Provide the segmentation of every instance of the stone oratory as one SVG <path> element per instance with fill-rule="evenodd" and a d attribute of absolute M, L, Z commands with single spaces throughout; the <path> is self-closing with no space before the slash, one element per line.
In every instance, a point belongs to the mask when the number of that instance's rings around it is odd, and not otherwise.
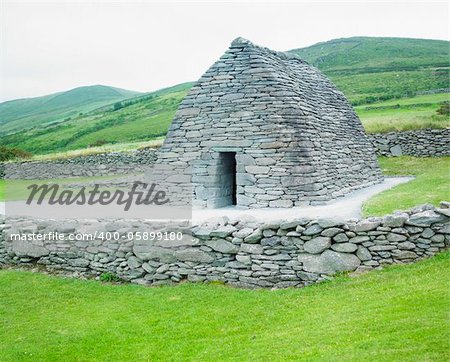
<path fill-rule="evenodd" d="M 194 208 L 216 208 L 234 205 L 251 208 L 276 208 L 323 204 L 356 189 L 383 181 L 372 144 L 368 140 L 361 122 L 344 96 L 327 77 L 316 68 L 297 56 L 260 47 L 242 38 L 237 38 L 219 60 L 209 68 L 195 84 L 182 102 L 174 118 L 158 158 L 157 164 L 171 166 L 176 174 L 165 178 L 169 182 L 190 181 L 192 186 L 192 200 Z"/>

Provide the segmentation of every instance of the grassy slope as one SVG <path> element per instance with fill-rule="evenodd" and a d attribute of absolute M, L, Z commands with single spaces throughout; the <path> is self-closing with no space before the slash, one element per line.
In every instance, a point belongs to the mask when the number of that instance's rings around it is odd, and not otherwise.
<path fill-rule="evenodd" d="M 449 84 L 448 76 L 450 63 L 449 52 L 449 42 L 438 40 L 387 38 L 354 37 L 350 38 L 337 39 L 300 49 L 296 49 L 291 51 L 319 68 L 333 80 L 339 88 L 354 104 L 372 102 L 385 98 L 400 97 L 407 95 L 413 95 L 417 92 L 431 89 L 448 88 Z"/>
<path fill-rule="evenodd" d="M 417 264 L 390 267 L 354 278 L 342 276 L 330 282 L 301 289 L 249 291 L 229 288 L 217 285 L 185 284 L 174 287 L 148 288 L 130 285 L 107 285 L 92 281 L 71 280 L 19 271 L 0 271 L 0 341 L 0 353 L 3 361 L 69 360 L 98 361 L 150 360 L 217 361 L 256 360 L 389 361 L 446 360 L 450 358 L 448 341 L 450 337 L 447 312 L 449 308 L 448 278 L 435 277 L 450 273 L 448 252 Z"/>
<path fill-rule="evenodd" d="M 348 38 L 341 38 L 319 43 L 305 48 L 291 50 L 290 52 L 294 53 L 322 69 L 332 70 L 335 72 L 350 72 L 357 73 L 361 70 L 366 73 L 369 70 L 377 71 L 395 69 L 416 69 L 420 67 L 432 65 L 437 66 L 448 66 L 449 62 L 448 56 L 449 50 L 447 41 L 406 38 L 368 37 L 352 37 Z"/>
<path fill-rule="evenodd" d="M 333 80 L 336 84 L 355 105 L 366 129 L 370 132 L 413 129 L 426 127 L 441 128 L 449 125 L 449 118 L 436 115 L 436 111 L 444 100 L 448 99 L 449 94 L 442 94 L 407 98 L 410 102 L 420 104 L 414 108 L 410 105 L 395 109 L 366 109 L 369 103 L 371 107 L 378 106 L 385 98 L 402 97 L 415 94 L 416 92 L 449 87 L 448 73 L 449 67 L 449 43 L 444 41 L 390 38 L 346 38 L 317 44 L 307 48 L 292 51 L 317 66 Z M 144 141 L 164 135 L 179 104 L 191 85 L 187 83 L 153 93 L 151 98 L 113 112 L 111 105 L 54 126 L 43 127 L 1 138 L 1 143 L 8 146 L 20 147 L 37 154 L 65 151 L 83 148 L 99 140 L 115 143 Z"/>
<path fill-rule="evenodd" d="M 61 121 L 66 118 L 75 116 L 82 112 L 88 112 L 110 103 L 126 99 L 137 95 L 140 93 L 106 86 L 96 85 L 76 88 L 68 91 L 35 98 L 23 99 L 5 102 L 0 104 L 0 133 L 9 133 L 44 125 L 54 121 Z"/>
<path fill-rule="evenodd" d="M 131 104 L 115 111 L 112 106 L 74 118 L 68 122 L 7 136 L 3 138 L 3 144 L 19 146 L 34 153 L 38 153 L 73 150 L 87 147 L 97 141 L 105 141 L 110 143 L 121 142 L 133 142 L 157 138 L 165 135 L 172 119 L 179 104 L 186 94 L 191 84 L 189 83 L 162 90 L 126 101 Z"/>
<path fill-rule="evenodd" d="M 404 156 L 395 158 L 379 158 L 379 163 L 385 175 L 390 176 L 399 176 L 414 175 L 416 178 L 408 183 L 402 184 L 376 195 L 363 204 L 363 214 L 366 216 L 383 215 L 398 210 L 406 210 L 417 205 L 427 203 L 438 205 L 440 201 L 450 201 L 450 190 L 449 186 L 450 166 L 450 157 L 430 158 L 421 158 Z"/>

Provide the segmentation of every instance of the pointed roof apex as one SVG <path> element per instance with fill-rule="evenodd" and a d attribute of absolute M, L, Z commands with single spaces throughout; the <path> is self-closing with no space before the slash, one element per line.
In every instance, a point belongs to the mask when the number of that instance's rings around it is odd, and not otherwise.
<path fill-rule="evenodd" d="M 241 45 L 255 45 L 252 42 L 246 39 L 241 37 L 238 37 L 234 39 L 231 44 L 232 46 Z"/>
<path fill-rule="evenodd" d="M 286 52 L 275 51 L 265 47 L 257 45 L 249 40 L 241 37 L 236 37 L 232 42 L 230 46 L 230 48 L 243 48 L 262 51 L 276 56 L 282 59 L 295 59 L 303 63 L 308 63 L 302 59 L 295 54 L 290 53 Z"/>

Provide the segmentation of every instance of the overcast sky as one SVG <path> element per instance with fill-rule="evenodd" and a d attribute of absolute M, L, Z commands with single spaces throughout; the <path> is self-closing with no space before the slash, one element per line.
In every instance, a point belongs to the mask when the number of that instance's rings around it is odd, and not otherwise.
<path fill-rule="evenodd" d="M 383 36 L 440 39 L 449 40 L 449 10 L 447 2 L 361 3 L 302 3 L 210 2 L 206 3 L 178 2 L 108 2 L 104 1 L 66 2 L 23 2 L 3 0 L 1 14 L 0 101 L 43 95 L 85 85 L 102 84 L 138 91 L 149 91 L 183 82 L 196 80 L 226 49 L 235 37 L 242 36 L 256 43 L 277 50 L 289 50 L 336 38 L 355 36 Z"/>

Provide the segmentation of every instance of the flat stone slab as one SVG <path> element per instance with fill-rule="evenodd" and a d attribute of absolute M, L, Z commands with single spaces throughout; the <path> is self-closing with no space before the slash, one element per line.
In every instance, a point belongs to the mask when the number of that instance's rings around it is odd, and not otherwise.
<path fill-rule="evenodd" d="M 317 206 L 305 206 L 289 208 L 270 208 L 248 209 L 233 206 L 215 209 L 193 209 L 193 224 L 198 224 L 210 218 L 221 216 L 227 216 L 231 218 L 239 218 L 248 216 L 253 217 L 260 221 L 281 220 L 290 220 L 301 217 L 316 218 L 338 218 L 343 220 L 353 218 L 361 218 L 361 211 L 362 203 L 378 193 L 392 188 L 396 186 L 410 181 L 414 179 L 413 177 L 385 177 L 385 180 L 381 183 L 357 190 L 350 193 L 345 196 L 323 205 Z"/>

